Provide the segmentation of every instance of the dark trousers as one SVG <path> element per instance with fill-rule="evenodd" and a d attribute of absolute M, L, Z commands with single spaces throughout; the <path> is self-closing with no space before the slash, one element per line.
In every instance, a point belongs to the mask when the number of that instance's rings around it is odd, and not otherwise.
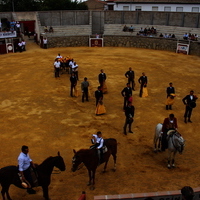
<path fill-rule="evenodd" d="M 71 91 L 70 94 L 72 98 L 73 96 L 73 92 L 75 89 L 75 85 L 73 84 L 71 84 Z"/>
<path fill-rule="evenodd" d="M 132 120 L 131 123 L 127 117 L 125 120 L 124 128 L 123 126 L 124 132 L 124 134 L 126 134 L 127 124 L 129 128 L 129 131 L 131 131 L 131 126 L 133 122 Z"/>
<path fill-rule="evenodd" d="M 59 73 L 60 69 L 59 68 L 55 68 L 55 78 L 59 77 Z"/>
<path fill-rule="evenodd" d="M 190 120 L 192 112 L 193 108 L 191 108 L 188 106 L 186 106 L 185 111 L 184 118 L 187 118 L 187 116 Z"/>
<path fill-rule="evenodd" d="M 26 180 L 30 183 L 31 186 L 33 186 L 33 181 L 31 173 L 31 167 L 30 167 L 24 171 L 23 172 L 24 175 Z"/>
<path fill-rule="evenodd" d="M 128 105 L 128 101 L 129 97 L 124 97 L 124 105 L 123 107 L 124 111 L 127 105 Z"/>
<path fill-rule="evenodd" d="M 144 85 L 142 84 L 141 83 L 140 92 L 139 96 L 142 97 L 143 91 L 143 89 Z"/>
<path fill-rule="evenodd" d="M 86 101 L 88 101 L 88 88 L 83 88 L 82 98 L 82 102 L 84 102 L 84 97 L 86 97 Z"/>
<path fill-rule="evenodd" d="M 128 79 L 128 82 L 131 86 L 132 84 L 132 90 L 134 90 L 135 84 L 135 83 L 133 79 Z"/>
<path fill-rule="evenodd" d="M 47 44 L 45 44 L 43 45 L 44 49 L 47 49 Z"/>
<path fill-rule="evenodd" d="M 78 77 L 78 71 L 75 71 L 74 73 L 77 78 L 77 80 L 79 80 Z"/>
<path fill-rule="evenodd" d="M 166 105 L 166 110 L 172 110 L 172 105 Z"/>

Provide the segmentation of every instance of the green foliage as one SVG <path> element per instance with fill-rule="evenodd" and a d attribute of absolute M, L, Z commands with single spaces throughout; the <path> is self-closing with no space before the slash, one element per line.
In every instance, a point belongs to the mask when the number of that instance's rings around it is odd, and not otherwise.
<path fill-rule="evenodd" d="M 4 0 L 4 3 L 0 4 L 0 12 L 19 11 L 39 11 L 58 10 L 86 10 L 88 9 L 86 4 L 75 1 L 67 0 Z"/>

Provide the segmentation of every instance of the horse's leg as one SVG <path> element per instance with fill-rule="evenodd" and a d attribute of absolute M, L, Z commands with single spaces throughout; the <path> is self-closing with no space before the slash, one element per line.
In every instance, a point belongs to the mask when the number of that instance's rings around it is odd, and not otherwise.
<path fill-rule="evenodd" d="M 158 137 L 157 139 L 156 135 L 154 135 L 154 152 L 157 152 L 157 141 Z"/>
<path fill-rule="evenodd" d="M 43 190 L 43 196 L 45 199 L 46 200 L 50 200 L 48 192 L 48 185 L 44 185 L 42 186 Z"/>
<path fill-rule="evenodd" d="M 88 186 L 91 185 L 92 176 L 91 172 L 92 174 L 91 170 L 88 170 L 89 180 L 88 185 L 87 183 Z"/>
<path fill-rule="evenodd" d="M 95 188 L 95 175 L 96 169 L 94 169 L 91 174 L 92 174 L 91 179 L 92 177 L 92 186 L 89 188 L 92 190 L 96 189 Z"/>
<path fill-rule="evenodd" d="M 106 171 L 108 161 L 108 159 L 105 163 L 103 171 L 104 174 Z"/>
<path fill-rule="evenodd" d="M 12 200 L 10 196 L 8 190 L 9 190 L 9 186 L 11 185 L 6 185 L 2 184 L 2 188 L 1 192 L 3 199 L 4 200 L 6 200 L 5 195 L 6 194 L 8 200 Z"/>
<path fill-rule="evenodd" d="M 116 161 L 117 157 L 116 154 L 112 154 L 114 162 L 114 166 L 113 171 L 116 171 Z"/>
<path fill-rule="evenodd" d="M 176 150 L 173 154 L 172 161 L 172 167 L 175 167 L 175 160 Z"/>
<path fill-rule="evenodd" d="M 161 137 L 159 137 L 158 142 L 158 151 L 161 151 Z"/>
<path fill-rule="evenodd" d="M 171 166 L 171 155 L 172 153 L 169 149 L 168 151 L 168 165 L 167 166 L 170 170 Z"/>

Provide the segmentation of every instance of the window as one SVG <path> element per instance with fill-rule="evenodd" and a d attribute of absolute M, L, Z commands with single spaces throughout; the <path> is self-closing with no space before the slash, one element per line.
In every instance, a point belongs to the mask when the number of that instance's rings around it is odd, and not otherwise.
<path fill-rule="evenodd" d="M 192 7 L 192 12 L 199 12 L 199 7 Z"/>
<path fill-rule="evenodd" d="M 183 7 L 176 7 L 176 12 L 183 12 Z"/>
<path fill-rule="evenodd" d="M 123 6 L 123 11 L 129 11 L 129 6 Z"/>
<path fill-rule="evenodd" d="M 135 11 L 141 11 L 142 9 L 142 7 L 140 6 L 136 6 L 135 9 Z"/>
<path fill-rule="evenodd" d="M 152 6 L 152 11 L 158 11 L 158 6 Z"/>
<path fill-rule="evenodd" d="M 171 11 L 171 7 L 164 7 L 164 11 Z"/>

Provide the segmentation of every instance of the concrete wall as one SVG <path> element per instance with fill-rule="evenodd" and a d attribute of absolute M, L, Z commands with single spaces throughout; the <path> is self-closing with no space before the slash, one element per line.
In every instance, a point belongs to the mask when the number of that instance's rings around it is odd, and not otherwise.
<path fill-rule="evenodd" d="M 199 28 L 200 26 L 200 13 L 196 13 L 170 12 L 161 12 L 141 11 L 101 11 L 106 13 L 104 15 L 104 20 L 105 24 L 143 24 L 162 25 L 177 26 L 188 27 Z"/>
<path fill-rule="evenodd" d="M 68 11 L 64 10 L 66 11 L 45 11 L 47 12 L 42 11 L 38 12 L 38 13 L 40 20 L 42 26 L 59 26 L 66 25 L 87 25 L 89 24 L 89 20 L 90 12 L 88 11 Z"/>
<path fill-rule="evenodd" d="M 148 37 L 128 36 L 127 36 L 104 36 L 104 46 L 107 47 L 132 47 L 149 49 L 160 50 L 176 52 L 177 42 L 177 40 L 175 39 L 154 38 Z M 89 46 L 89 37 L 87 36 L 75 36 L 71 37 L 54 37 L 48 38 L 48 46 L 49 48 L 54 47 L 66 47 Z M 195 42 L 191 41 L 189 54 L 194 55 L 200 56 L 200 42 Z"/>

